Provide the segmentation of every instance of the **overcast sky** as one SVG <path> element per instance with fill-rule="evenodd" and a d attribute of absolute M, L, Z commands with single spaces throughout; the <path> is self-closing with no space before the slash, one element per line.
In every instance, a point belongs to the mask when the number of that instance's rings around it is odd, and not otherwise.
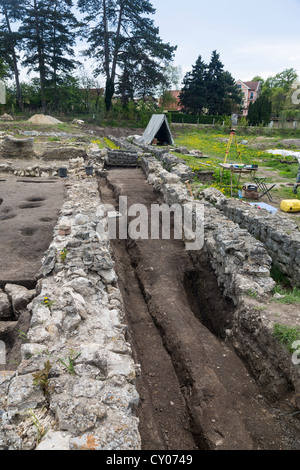
<path fill-rule="evenodd" d="M 256 75 L 266 78 L 289 68 L 295 68 L 300 76 L 300 0 L 252 0 L 248 1 L 200 0 L 151 0 L 152 5 L 156 8 L 155 23 L 160 29 L 160 35 L 163 41 L 178 46 L 174 64 L 182 67 L 183 75 L 190 70 L 200 54 L 205 62 L 209 62 L 212 50 L 217 50 L 225 69 L 229 71 L 235 79 L 246 81 L 250 80 Z"/>
<path fill-rule="evenodd" d="M 225 69 L 231 73 L 234 79 L 248 81 L 257 75 L 267 78 L 276 74 L 288 68 L 295 68 L 300 77 L 300 0 L 256 0 L 244 1 L 230 0 L 150 0 L 157 12 L 153 17 L 155 25 L 159 27 L 161 37 L 163 41 L 177 46 L 174 65 L 182 67 L 182 79 L 186 72 L 190 71 L 200 54 L 205 62 L 209 62 L 213 50 L 217 50 Z M 87 73 L 92 73 L 93 62 L 89 60 L 86 64 Z M 75 49 L 77 54 L 84 49 L 84 44 L 80 41 Z M 21 78 L 28 79 L 26 71 L 22 69 Z M 99 76 L 99 82 L 104 85 L 105 79 Z M 83 62 L 82 57 L 77 58 Z"/>

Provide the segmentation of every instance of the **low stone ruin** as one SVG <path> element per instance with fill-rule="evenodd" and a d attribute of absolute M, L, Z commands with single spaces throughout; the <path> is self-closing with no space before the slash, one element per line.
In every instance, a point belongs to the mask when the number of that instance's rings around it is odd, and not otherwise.
<path fill-rule="evenodd" d="M 28 160 L 33 159 L 36 155 L 34 149 L 34 139 L 30 137 L 25 139 L 23 138 L 18 139 L 11 136 L 5 136 L 3 140 L 0 145 L 0 158 L 5 159 L 21 159 Z"/>
<path fill-rule="evenodd" d="M 124 150 L 114 149 L 113 150 L 109 149 L 108 148 L 107 158 L 106 156 L 105 162 L 107 166 L 117 166 L 134 167 L 138 166 L 138 162 L 139 156 L 136 152 L 132 152 Z"/>
<path fill-rule="evenodd" d="M 296 223 L 286 216 L 280 213 L 273 215 L 264 209 L 260 209 L 235 199 L 226 198 L 221 192 L 214 188 L 208 188 L 201 193 L 205 199 L 209 201 L 229 219 L 233 221 L 253 235 L 256 239 L 261 241 L 264 245 L 272 259 L 273 263 L 291 280 L 292 285 L 300 287 L 300 236 L 299 229 Z"/>
<path fill-rule="evenodd" d="M 59 161 L 64 160 L 68 160 L 71 158 L 80 158 L 87 159 L 87 154 L 85 150 L 81 148 L 79 148 L 72 146 L 64 146 L 60 147 L 54 148 L 44 151 L 41 159 L 48 161 L 59 160 Z"/>

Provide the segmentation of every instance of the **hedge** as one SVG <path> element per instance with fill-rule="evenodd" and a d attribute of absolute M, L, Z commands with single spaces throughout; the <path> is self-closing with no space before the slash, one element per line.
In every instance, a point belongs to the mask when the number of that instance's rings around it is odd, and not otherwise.
<path fill-rule="evenodd" d="M 199 115 L 201 116 L 192 115 L 181 113 L 175 113 L 169 112 L 168 115 L 170 115 L 171 121 L 173 123 L 199 124 L 221 124 L 225 121 L 225 116 L 211 116 Z"/>

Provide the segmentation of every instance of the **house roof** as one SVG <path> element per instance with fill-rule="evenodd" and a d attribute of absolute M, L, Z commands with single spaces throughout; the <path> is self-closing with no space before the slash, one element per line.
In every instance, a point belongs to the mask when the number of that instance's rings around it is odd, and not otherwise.
<path fill-rule="evenodd" d="M 240 80 L 237 81 L 241 83 L 242 83 L 248 88 L 252 91 L 258 91 L 259 87 L 261 82 L 259 81 L 246 81 L 244 82 Z"/>
<path fill-rule="evenodd" d="M 249 82 L 244 82 L 244 84 L 248 86 L 250 90 L 252 90 L 257 91 L 259 87 L 260 83 L 260 81 L 247 81 Z"/>

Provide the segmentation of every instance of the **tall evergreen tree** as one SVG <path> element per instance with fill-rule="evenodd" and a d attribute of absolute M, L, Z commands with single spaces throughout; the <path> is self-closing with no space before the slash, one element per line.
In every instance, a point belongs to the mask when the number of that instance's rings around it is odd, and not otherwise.
<path fill-rule="evenodd" d="M 24 108 L 19 76 L 18 55 L 18 48 L 21 37 L 18 31 L 13 31 L 12 24 L 23 17 L 25 0 L 0 0 L 0 13 L 1 17 L 0 30 L 0 49 L 2 57 L 12 71 L 14 75 L 16 85 L 17 99 L 19 107 L 22 111 Z"/>
<path fill-rule="evenodd" d="M 198 58 L 194 67 L 193 65 L 192 71 L 187 73 L 183 80 L 184 85 L 180 95 L 180 102 L 187 111 L 197 115 L 207 111 L 211 115 L 230 114 L 233 109 L 237 108 L 241 100 L 241 94 L 235 85 L 235 81 L 228 71 L 224 71 L 224 67 L 216 51 L 213 51 L 210 62 L 207 66 L 203 61 L 200 55 Z"/>
<path fill-rule="evenodd" d="M 208 65 L 206 77 L 207 99 L 207 105 L 210 115 L 216 115 L 221 114 L 222 105 L 225 97 L 226 89 L 224 77 L 224 67 L 220 59 L 220 55 L 215 51 L 213 51 L 210 62 Z"/>
<path fill-rule="evenodd" d="M 85 35 L 90 46 L 86 53 L 89 57 L 95 58 L 99 64 L 95 71 L 96 74 L 104 73 L 106 78 L 106 89 L 105 93 L 106 109 L 110 110 L 112 97 L 115 91 L 116 79 L 120 69 L 123 76 L 123 90 L 124 88 L 124 71 L 127 78 L 134 79 L 136 71 L 137 64 L 145 63 L 147 58 L 152 62 L 152 73 L 154 68 L 158 71 L 159 67 L 172 59 L 175 48 L 162 42 L 159 36 L 159 30 L 154 25 L 154 21 L 148 17 L 156 12 L 149 0 L 78 0 L 78 6 L 81 12 L 86 14 L 85 20 L 88 26 L 85 30 Z M 150 73 L 151 66 L 147 69 Z M 147 81 L 151 79 L 148 75 Z"/>
<path fill-rule="evenodd" d="M 73 47 L 75 43 L 76 33 L 77 21 L 71 10 L 73 4 L 72 0 L 27 0 L 25 13 L 20 31 L 24 39 L 24 47 L 26 54 L 26 58 L 23 63 L 32 70 L 38 72 L 40 81 L 43 112 L 47 111 L 46 98 L 46 87 L 50 84 L 56 88 L 59 78 L 59 73 L 63 71 L 65 73 L 72 71 L 75 67 Z"/>
<path fill-rule="evenodd" d="M 271 101 L 263 95 L 257 99 L 254 103 L 250 102 L 248 113 L 248 120 L 249 124 L 255 126 L 261 124 L 267 125 L 270 121 L 272 109 Z"/>
<path fill-rule="evenodd" d="M 191 112 L 196 115 L 203 114 L 204 108 L 207 108 L 208 98 L 206 83 L 206 72 L 207 66 L 203 61 L 201 56 L 199 56 L 196 62 L 191 71 L 186 74 L 183 81 L 183 88 L 180 95 L 180 102 L 186 111 Z"/>

